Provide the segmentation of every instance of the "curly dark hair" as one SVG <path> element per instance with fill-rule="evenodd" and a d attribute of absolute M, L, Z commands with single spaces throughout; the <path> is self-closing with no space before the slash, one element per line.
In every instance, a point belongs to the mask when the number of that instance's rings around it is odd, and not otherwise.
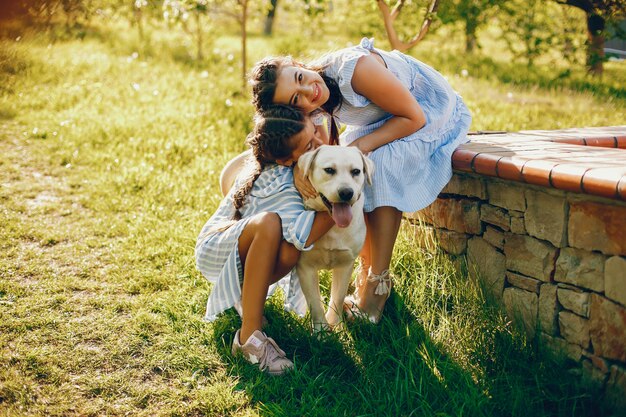
<path fill-rule="evenodd" d="M 338 144 L 339 130 L 336 122 L 333 117 L 333 113 L 339 109 L 343 100 L 343 96 L 336 81 L 325 74 L 324 67 L 319 66 L 315 67 L 306 66 L 298 62 L 287 56 L 288 57 L 272 57 L 266 58 L 258 62 L 251 71 L 250 80 L 252 87 L 252 103 L 257 110 L 263 109 L 275 104 L 273 103 L 277 81 L 281 71 L 284 66 L 294 66 L 308 69 L 317 72 L 322 78 L 328 88 L 330 93 L 329 98 L 320 108 L 330 115 L 330 130 L 330 143 L 334 145 Z"/>

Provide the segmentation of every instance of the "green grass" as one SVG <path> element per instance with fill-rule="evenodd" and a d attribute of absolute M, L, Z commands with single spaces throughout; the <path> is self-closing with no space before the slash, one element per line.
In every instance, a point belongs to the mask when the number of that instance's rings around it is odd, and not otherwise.
<path fill-rule="evenodd" d="M 269 332 L 296 361 L 297 371 L 282 378 L 268 377 L 228 353 L 240 319 L 231 311 L 212 324 L 201 321 L 210 286 L 195 269 L 193 250 L 197 234 L 219 202 L 218 173 L 225 162 L 243 148 L 243 141 L 252 124 L 248 93 L 239 92 L 237 38 L 215 37 L 211 56 L 201 63 L 191 61 L 172 33 L 156 31 L 149 45 L 138 41 L 132 32 L 101 27 L 88 30 L 84 39 L 50 42 L 44 34 L 24 33 L 18 42 L 10 38 L 0 42 L 0 353 L 0 415 L 107 415 L 370 416 L 492 416 L 561 416 L 610 414 L 610 410 L 561 363 L 546 355 L 514 329 L 503 314 L 486 301 L 479 287 L 442 255 L 416 249 L 415 231 L 408 225 L 404 227 L 393 259 L 397 287 L 381 325 L 355 324 L 320 341 L 310 335 L 307 322 L 282 311 L 279 294 L 268 303 Z M 474 130 L 511 130 L 624 124 L 624 79 L 618 81 L 615 94 L 607 87 L 616 83 L 607 77 L 593 90 L 564 81 L 555 86 L 533 85 L 543 68 L 509 83 L 482 72 L 485 64 L 506 73 L 506 64 L 472 58 L 461 68 L 452 51 L 420 58 L 438 63 L 474 112 Z M 252 36 L 251 61 L 285 47 L 285 41 Z M 344 45 L 344 40 L 320 39 L 310 46 L 309 54 Z M 615 74 L 624 69 L 624 64 L 615 63 Z"/>

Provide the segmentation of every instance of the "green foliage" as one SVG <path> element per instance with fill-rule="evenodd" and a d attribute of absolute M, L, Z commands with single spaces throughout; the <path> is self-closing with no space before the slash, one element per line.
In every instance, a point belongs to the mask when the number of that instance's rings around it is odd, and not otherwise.
<path fill-rule="evenodd" d="M 536 59 L 554 47 L 557 38 L 553 15 L 554 9 L 547 11 L 548 5 L 542 0 L 508 0 L 502 4 L 501 9 L 505 15 L 501 23 L 503 27 L 502 36 L 515 58 L 524 58 L 528 66 L 532 66 Z"/>
<path fill-rule="evenodd" d="M 438 15 L 444 24 L 448 24 L 461 21 L 464 27 L 466 46 L 466 51 L 471 52 L 477 47 L 481 47 L 477 40 L 478 30 L 490 20 L 495 14 L 496 7 L 507 0 L 451 0 L 449 1 L 442 1 L 438 11 Z"/>

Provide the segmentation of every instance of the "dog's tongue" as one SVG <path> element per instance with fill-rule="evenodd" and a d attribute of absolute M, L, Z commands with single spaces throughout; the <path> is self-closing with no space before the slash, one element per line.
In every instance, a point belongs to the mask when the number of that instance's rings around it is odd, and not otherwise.
<path fill-rule="evenodd" d="M 352 213 L 351 206 L 346 203 L 332 203 L 332 217 L 338 227 L 343 228 L 349 226 L 352 219 Z"/>

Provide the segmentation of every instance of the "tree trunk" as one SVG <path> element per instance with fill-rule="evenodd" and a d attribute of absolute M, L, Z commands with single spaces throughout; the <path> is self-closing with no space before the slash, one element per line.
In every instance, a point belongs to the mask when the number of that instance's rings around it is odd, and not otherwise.
<path fill-rule="evenodd" d="M 465 49 L 467 53 L 473 53 L 477 46 L 476 27 L 466 22 L 465 25 Z"/>
<path fill-rule="evenodd" d="M 202 45 L 203 41 L 202 26 L 201 17 L 201 13 L 198 11 L 195 12 L 196 16 L 196 26 L 197 56 L 197 60 L 199 61 L 203 59 Z"/>
<path fill-rule="evenodd" d="M 594 14 L 587 14 L 587 30 L 588 34 L 587 57 L 587 67 L 588 71 L 591 75 L 599 77 L 603 74 L 604 48 L 604 44 L 605 40 L 604 35 L 605 22 L 604 18 Z"/>
<path fill-rule="evenodd" d="M 241 18 L 241 25 L 242 57 L 242 76 L 243 90 L 247 89 L 247 79 L 246 75 L 247 63 L 247 52 L 246 48 L 247 40 L 247 32 L 246 28 L 247 16 L 247 8 L 248 0 L 241 0 L 242 11 Z"/>
<path fill-rule="evenodd" d="M 270 36 L 272 34 L 274 21 L 278 0 L 271 0 L 271 5 L 266 17 L 264 27 L 264 33 L 266 36 Z"/>

